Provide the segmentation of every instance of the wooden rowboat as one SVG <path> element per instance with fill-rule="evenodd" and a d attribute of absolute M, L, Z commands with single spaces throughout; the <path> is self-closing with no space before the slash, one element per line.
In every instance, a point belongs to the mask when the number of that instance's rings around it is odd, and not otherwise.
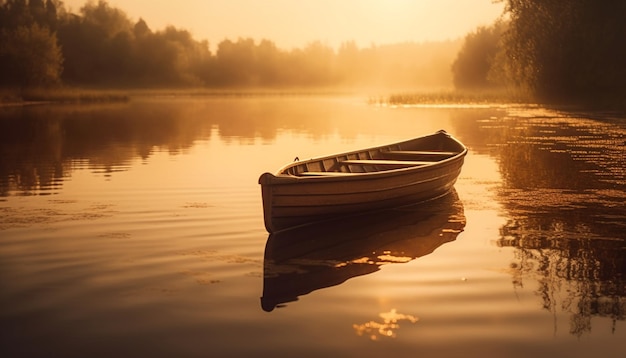
<path fill-rule="evenodd" d="M 371 148 L 301 161 L 296 161 L 280 169 L 276 175 L 269 173 L 262 174 L 259 179 L 262 189 L 265 228 L 270 233 L 313 222 L 330 220 L 341 216 L 418 203 L 439 197 L 447 193 L 453 186 L 460 172 L 467 150 L 463 144 L 443 130 L 434 134 L 405 141 Z"/>

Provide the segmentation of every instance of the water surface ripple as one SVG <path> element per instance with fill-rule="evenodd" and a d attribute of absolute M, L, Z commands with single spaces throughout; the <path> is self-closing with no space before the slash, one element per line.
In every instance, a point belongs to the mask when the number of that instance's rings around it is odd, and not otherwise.
<path fill-rule="evenodd" d="M 152 357 L 351 356 L 526 357 L 530 355 L 581 357 L 596 355 L 619 357 L 626 355 L 626 185 L 626 118 L 620 114 L 570 112 L 537 107 L 444 106 L 392 107 L 369 105 L 362 98 L 323 96 L 144 98 L 115 105 L 0 107 L 0 355 L 8 357 L 77 357 L 148 356 Z M 376 145 L 436 132 L 443 128 L 463 141 L 471 149 L 453 194 L 436 205 L 335 222 L 285 235 L 269 235 L 264 229 L 258 176 L 294 160 Z"/>

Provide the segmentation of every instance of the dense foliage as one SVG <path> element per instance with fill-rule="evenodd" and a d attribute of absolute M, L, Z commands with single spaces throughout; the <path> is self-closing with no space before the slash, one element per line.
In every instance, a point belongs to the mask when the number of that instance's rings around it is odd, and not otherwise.
<path fill-rule="evenodd" d="M 452 41 L 433 43 L 407 43 L 359 49 L 354 42 L 346 42 L 337 51 L 322 42 L 313 42 L 302 48 L 282 50 L 269 40 L 255 41 L 251 39 L 223 40 L 216 47 L 216 52 L 212 53 L 208 42 L 195 40 L 190 32 L 171 26 L 159 31 L 153 31 L 144 20 L 131 21 L 123 11 L 109 6 L 106 1 L 88 2 L 75 14 L 67 12 L 59 0 L 0 0 L 0 29 L 2 36 L 0 51 L 0 86 L 25 86 L 61 83 L 83 86 L 220 86 L 290 86 L 294 87 L 346 85 L 410 87 L 447 86 L 451 83 L 450 65 L 461 41 Z"/>
<path fill-rule="evenodd" d="M 468 35 L 453 67 L 455 85 L 459 88 L 482 88 L 505 84 L 529 94 L 541 101 L 568 101 L 623 102 L 626 94 L 626 0 L 597 0 L 506 0 L 506 9 L 503 19 L 490 27 L 483 27 Z"/>
<path fill-rule="evenodd" d="M 612 96 L 618 93 L 626 94 L 626 5 L 626 0 L 572 0 L 568 1 L 554 0 L 507 0 L 507 11 L 510 16 L 511 26 L 506 38 L 506 49 L 511 71 L 515 79 L 542 98 L 556 99 L 567 98 L 583 98 L 591 96 Z"/>
<path fill-rule="evenodd" d="M 13 0 L 11 1 L 0 1 L 0 80 L 4 85 L 19 86 L 44 85 L 55 84 L 59 82 L 62 69 L 63 57 L 54 32 L 57 25 L 56 4 L 52 1 L 30 0 L 27 4 L 26 0 Z"/>

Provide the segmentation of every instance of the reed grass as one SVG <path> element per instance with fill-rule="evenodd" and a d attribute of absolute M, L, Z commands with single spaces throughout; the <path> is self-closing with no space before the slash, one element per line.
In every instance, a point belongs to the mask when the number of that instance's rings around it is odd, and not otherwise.
<path fill-rule="evenodd" d="M 7 89 L 0 89 L 0 105 L 15 104 L 46 103 L 68 103 L 79 104 L 117 102 L 122 102 L 141 97 L 211 97 L 215 96 L 234 97 L 284 96 L 333 96 L 350 94 L 351 92 L 345 89 L 329 88 L 222 88 L 154 88 L 122 89 L 96 89 L 68 88 L 52 88 L 17 90 Z"/>
<path fill-rule="evenodd" d="M 412 92 L 394 93 L 384 96 L 370 97 L 369 102 L 373 104 L 398 106 L 407 105 L 541 105 L 558 109 L 608 110 L 613 111 L 626 112 L 626 97 L 617 93 L 612 95 L 592 96 L 559 101 L 551 100 L 542 100 L 520 90 L 505 90 L 478 90 L 474 91 L 464 90 L 420 91 Z"/>
<path fill-rule="evenodd" d="M 419 92 L 393 93 L 389 95 L 375 100 L 378 104 L 399 105 L 430 104 L 515 104 L 528 103 L 532 102 L 530 97 L 518 92 L 507 90 L 477 90 L 473 91 L 465 90 L 443 90 L 445 91 L 429 92 L 427 91 Z"/>
<path fill-rule="evenodd" d="M 0 104 L 6 104 L 49 103 L 94 103 L 125 102 L 131 98 L 126 91 L 118 90 L 85 89 L 75 88 L 31 88 L 18 90 L 12 89 L 6 89 L 0 90 Z"/>

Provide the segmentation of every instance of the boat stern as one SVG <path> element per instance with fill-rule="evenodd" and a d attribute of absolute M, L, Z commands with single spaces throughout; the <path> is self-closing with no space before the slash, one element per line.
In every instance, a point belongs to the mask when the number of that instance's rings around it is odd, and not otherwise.
<path fill-rule="evenodd" d="M 264 216 L 264 223 L 266 230 L 270 233 L 274 232 L 275 230 L 272 220 L 272 209 L 273 205 L 272 200 L 273 195 L 272 190 L 272 184 L 277 176 L 267 172 L 261 175 L 258 182 L 261 186 L 263 210 Z"/>

